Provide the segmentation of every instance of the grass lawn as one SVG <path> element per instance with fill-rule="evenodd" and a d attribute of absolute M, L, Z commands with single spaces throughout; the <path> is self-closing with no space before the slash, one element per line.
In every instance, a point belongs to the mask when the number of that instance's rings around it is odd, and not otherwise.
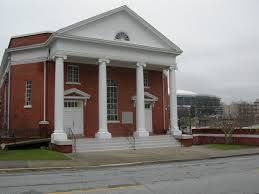
<path fill-rule="evenodd" d="M 63 154 L 58 152 L 41 149 L 25 149 L 23 150 L 15 150 L 1 151 L 0 154 L 0 161 L 3 160 L 68 160 L 69 158 Z"/>
<path fill-rule="evenodd" d="M 213 149 L 226 150 L 235 150 L 247 148 L 252 148 L 257 146 L 244 145 L 240 145 L 224 144 L 210 144 L 206 147 Z"/>

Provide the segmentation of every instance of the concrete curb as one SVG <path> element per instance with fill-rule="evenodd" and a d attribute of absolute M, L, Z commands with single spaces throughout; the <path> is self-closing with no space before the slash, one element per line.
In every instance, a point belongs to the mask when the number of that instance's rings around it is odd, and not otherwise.
<path fill-rule="evenodd" d="M 246 154 L 227 155 L 225 156 L 212 156 L 205 158 L 185 159 L 162 160 L 152 161 L 130 162 L 132 163 L 123 163 L 107 164 L 103 165 L 87 166 L 78 166 L 58 167 L 42 167 L 30 168 L 32 167 L 24 168 L 5 168 L 0 169 L 0 173 L 15 172 L 37 171 L 41 171 L 58 170 L 66 170 L 91 169 L 98 169 L 122 167 L 132 166 L 147 165 L 159 164 L 170 163 L 184 162 L 195 161 L 211 160 L 215 159 L 226 158 L 236 157 L 245 156 L 259 155 L 259 153 L 248 153 Z"/>

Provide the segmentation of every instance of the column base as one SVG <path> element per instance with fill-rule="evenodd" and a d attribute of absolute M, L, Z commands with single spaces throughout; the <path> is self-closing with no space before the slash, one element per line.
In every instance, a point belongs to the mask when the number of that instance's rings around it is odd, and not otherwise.
<path fill-rule="evenodd" d="M 173 130 L 173 135 L 176 136 L 181 136 L 182 134 L 182 130 L 181 132 L 178 128 L 177 130 Z"/>
<path fill-rule="evenodd" d="M 112 137 L 110 132 L 109 132 L 106 130 L 100 130 L 95 134 L 95 138 L 100 139 L 110 139 Z"/>
<path fill-rule="evenodd" d="M 189 147 L 193 145 L 193 136 L 191 135 L 182 135 L 182 137 L 181 142 L 184 147 Z"/>
<path fill-rule="evenodd" d="M 49 138 L 51 136 L 51 132 L 49 128 L 49 122 L 47 121 L 41 121 L 39 122 L 40 136 L 42 138 Z"/>
<path fill-rule="evenodd" d="M 63 132 L 55 132 L 51 134 L 51 143 L 55 143 L 55 141 L 67 141 L 68 139 L 67 138 L 67 134 Z"/>
<path fill-rule="evenodd" d="M 149 132 L 144 128 L 140 129 L 135 132 L 134 131 L 134 136 L 137 137 L 148 137 L 149 136 Z"/>
<path fill-rule="evenodd" d="M 173 129 L 168 130 L 168 133 L 166 134 L 170 134 L 177 137 L 182 135 L 182 131 L 177 128 Z"/>
<path fill-rule="evenodd" d="M 65 141 L 54 141 L 54 143 L 52 143 L 52 148 L 56 151 L 64 153 L 72 153 L 73 149 L 72 151 L 73 147 L 72 142 L 71 140 L 67 140 Z"/>

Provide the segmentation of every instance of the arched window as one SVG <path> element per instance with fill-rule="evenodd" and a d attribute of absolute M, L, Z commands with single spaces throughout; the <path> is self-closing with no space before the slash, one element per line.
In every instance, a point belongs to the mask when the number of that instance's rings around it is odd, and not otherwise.
<path fill-rule="evenodd" d="M 113 80 L 107 80 L 107 120 L 110 121 L 118 121 L 118 105 L 117 88 L 117 83 Z"/>
<path fill-rule="evenodd" d="M 123 32 L 119 32 L 115 35 L 115 39 L 117 40 L 121 40 L 128 41 L 130 40 L 128 35 L 126 34 L 128 33 Z"/>

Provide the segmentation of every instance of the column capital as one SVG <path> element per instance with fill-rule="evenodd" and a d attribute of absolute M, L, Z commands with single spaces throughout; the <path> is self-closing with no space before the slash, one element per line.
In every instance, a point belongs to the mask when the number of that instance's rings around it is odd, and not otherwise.
<path fill-rule="evenodd" d="M 63 55 L 53 55 L 55 56 L 50 57 L 54 60 L 58 58 L 62 58 L 64 60 L 68 59 L 67 58 L 67 56 Z"/>
<path fill-rule="evenodd" d="M 98 63 L 107 63 L 105 64 L 110 63 L 110 60 L 106 58 L 99 58 L 98 61 Z"/>
<path fill-rule="evenodd" d="M 138 67 L 143 66 L 141 67 L 146 67 L 146 63 L 142 62 L 137 62 L 136 65 Z"/>
<path fill-rule="evenodd" d="M 177 64 L 173 64 L 175 65 L 171 65 L 168 69 L 172 71 L 172 70 L 176 71 L 174 70 L 178 70 Z"/>

